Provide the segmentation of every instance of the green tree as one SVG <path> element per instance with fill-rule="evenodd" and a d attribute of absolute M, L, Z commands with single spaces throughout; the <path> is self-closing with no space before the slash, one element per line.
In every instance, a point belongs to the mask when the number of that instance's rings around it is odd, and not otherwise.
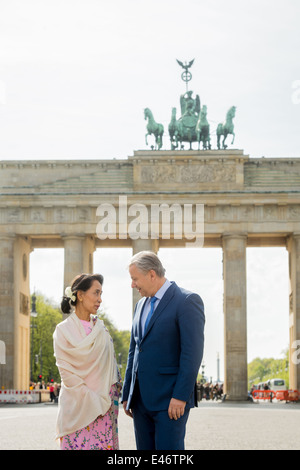
<path fill-rule="evenodd" d="M 56 382 L 60 381 L 59 373 L 55 361 L 53 346 L 53 335 L 56 325 L 62 321 L 62 315 L 59 309 L 51 304 L 52 303 L 42 295 L 36 295 L 36 309 L 37 315 L 35 318 L 31 317 L 31 339 L 32 343 L 31 352 L 31 372 L 32 380 L 35 382 L 39 380 L 39 375 L 42 375 L 42 378 L 46 383 L 52 379 Z"/>
<path fill-rule="evenodd" d="M 60 376 L 54 355 L 53 344 L 53 334 L 57 324 L 62 321 L 62 314 L 59 308 L 55 306 L 47 299 L 42 295 L 38 294 L 36 297 L 36 308 L 37 316 L 31 319 L 31 369 L 31 377 L 34 382 L 39 381 L 40 374 L 46 383 L 53 379 L 54 382 L 60 382 Z M 130 331 L 118 330 L 108 316 L 104 313 L 98 316 L 102 319 L 113 340 L 116 358 L 123 379 L 124 377 L 127 361 L 130 339 Z"/>
<path fill-rule="evenodd" d="M 289 386 L 289 353 L 288 349 L 282 353 L 284 353 L 284 357 L 281 359 L 267 358 L 263 359 L 259 358 L 255 358 L 252 362 L 248 364 L 248 385 L 250 389 L 253 384 L 257 384 L 261 382 L 265 382 L 271 379 L 280 378 L 285 380 L 288 388 Z"/>

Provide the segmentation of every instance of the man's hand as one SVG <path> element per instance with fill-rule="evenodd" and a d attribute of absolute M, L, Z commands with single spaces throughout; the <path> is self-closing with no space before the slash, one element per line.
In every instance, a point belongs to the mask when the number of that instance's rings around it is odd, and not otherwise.
<path fill-rule="evenodd" d="M 126 409 L 127 405 L 127 401 L 124 401 L 123 404 L 123 408 L 126 415 L 132 418 L 133 418 L 133 415 L 131 411 Z"/>
<path fill-rule="evenodd" d="M 185 410 L 186 402 L 172 398 L 169 405 L 168 414 L 170 419 L 172 419 L 176 420 L 183 416 Z"/>

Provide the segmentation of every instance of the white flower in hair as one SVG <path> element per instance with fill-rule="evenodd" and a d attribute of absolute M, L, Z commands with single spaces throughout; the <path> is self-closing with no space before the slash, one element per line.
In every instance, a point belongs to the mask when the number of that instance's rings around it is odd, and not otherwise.
<path fill-rule="evenodd" d="M 70 298 L 74 303 L 76 300 L 76 296 L 72 291 L 71 287 L 69 286 L 65 289 L 65 293 L 66 297 Z"/>

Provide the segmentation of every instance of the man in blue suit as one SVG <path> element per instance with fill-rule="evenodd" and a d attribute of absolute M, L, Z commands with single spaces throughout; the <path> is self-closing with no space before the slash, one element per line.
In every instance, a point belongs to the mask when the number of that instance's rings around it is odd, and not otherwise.
<path fill-rule="evenodd" d="M 200 296 L 179 287 L 165 278 L 165 270 L 156 254 L 148 251 L 139 253 L 132 258 L 129 270 L 132 281 L 132 287 L 137 289 L 142 297 L 135 307 L 127 366 L 125 376 L 122 399 L 124 410 L 128 416 L 133 417 L 137 450 L 184 450 L 185 431 L 190 408 L 197 406 L 196 393 L 196 380 L 202 359 L 204 344 L 204 326 L 205 322 L 203 302 Z"/>

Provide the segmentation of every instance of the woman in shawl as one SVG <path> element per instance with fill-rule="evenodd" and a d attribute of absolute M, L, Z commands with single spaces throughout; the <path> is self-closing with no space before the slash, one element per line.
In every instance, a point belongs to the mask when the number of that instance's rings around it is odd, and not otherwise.
<path fill-rule="evenodd" d="M 66 288 L 61 307 L 63 313 L 72 313 L 65 320 L 58 324 L 54 333 L 54 352 L 61 377 L 61 387 L 57 420 L 57 431 L 56 438 L 60 440 L 60 448 L 64 450 L 78 449 L 89 450 L 119 450 L 117 425 L 120 385 L 120 377 L 116 362 L 112 340 L 102 321 L 96 315 L 101 303 L 103 276 L 98 274 L 93 275 L 81 274 L 74 279 L 70 286 Z"/>

